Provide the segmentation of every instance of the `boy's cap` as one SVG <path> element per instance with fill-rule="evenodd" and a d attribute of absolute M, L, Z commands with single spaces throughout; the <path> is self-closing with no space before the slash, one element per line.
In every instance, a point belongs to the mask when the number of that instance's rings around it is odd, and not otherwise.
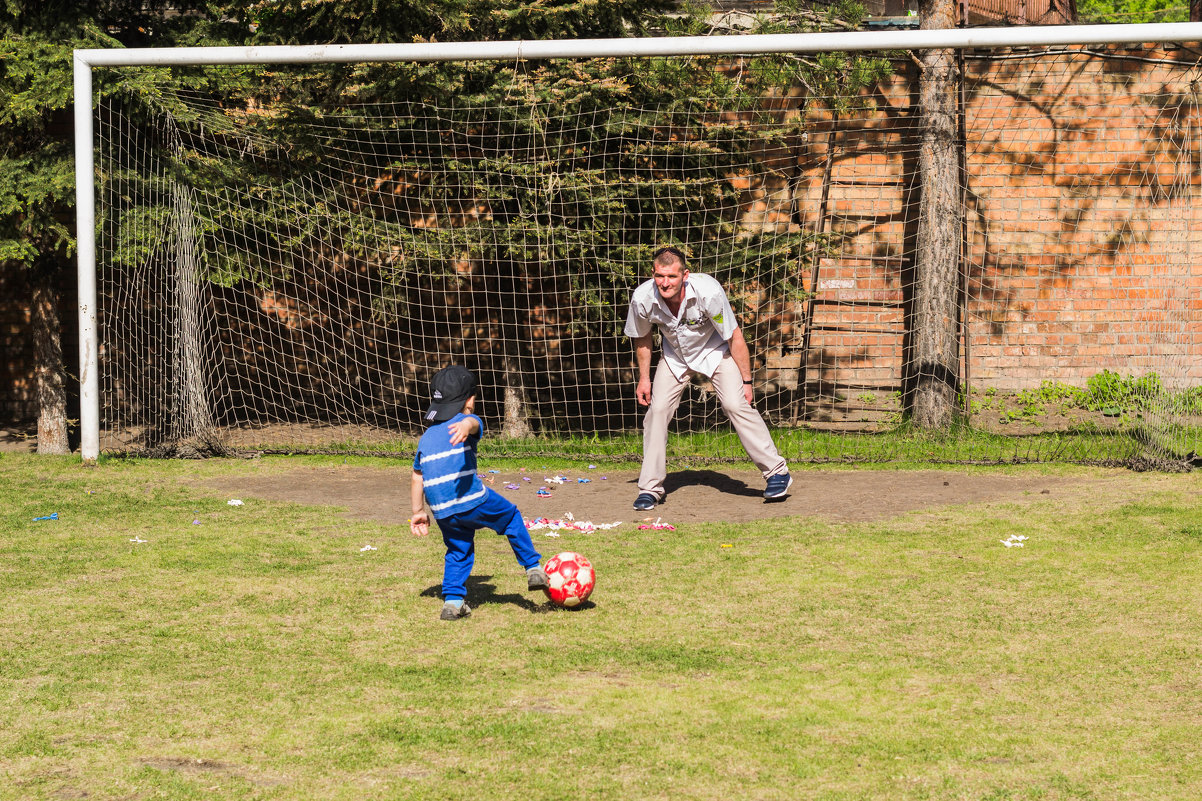
<path fill-rule="evenodd" d="M 476 379 L 473 373 L 461 365 L 453 365 L 437 371 L 432 377 L 430 383 L 432 401 L 424 419 L 429 422 L 442 422 L 452 418 L 461 411 L 466 400 L 476 392 Z"/>

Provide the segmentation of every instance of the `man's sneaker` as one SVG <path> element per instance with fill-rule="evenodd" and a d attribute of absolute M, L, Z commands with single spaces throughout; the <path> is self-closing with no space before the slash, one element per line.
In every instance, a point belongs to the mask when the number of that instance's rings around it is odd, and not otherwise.
<path fill-rule="evenodd" d="M 549 587 L 549 578 L 543 569 L 538 566 L 530 567 L 526 572 L 528 583 L 528 591 L 545 590 Z"/>
<path fill-rule="evenodd" d="M 468 617 L 471 613 L 470 607 L 464 602 L 458 605 L 449 602 L 445 602 L 440 615 L 440 620 L 455 620 Z"/>
<path fill-rule="evenodd" d="M 644 492 L 638 495 L 633 505 L 634 509 L 640 511 L 648 511 L 654 509 L 658 502 L 658 498 L 653 494 Z"/>
<path fill-rule="evenodd" d="M 766 488 L 763 494 L 765 499 L 781 499 L 787 496 L 789 488 L 791 487 L 792 481 L 791 475 L 788 472 L 780 474 L 772 475 L 767 478 Z"/>

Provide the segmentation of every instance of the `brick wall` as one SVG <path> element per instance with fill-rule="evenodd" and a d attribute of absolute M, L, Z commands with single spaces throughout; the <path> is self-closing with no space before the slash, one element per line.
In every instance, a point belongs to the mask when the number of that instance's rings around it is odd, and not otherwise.
<path fill-rule="evenodd" d="M 1199 268 L 1199 169 L 1202 129 L 1188 69 L 1164 61 L 1193 62 L 1189 52 L 1113 48 L 1098 56 L 1077 50 L 1052 59 L 1022 50 L 994 60 L 969 57 L 967 107 L 969 213 L 967 274 L 969 371 L 974 385 L 1009 390 L 1033 387 L 1047 378 L 1077 385 L 1104 368 L 1129 375 L 1155 372 L 1172 381 L 1202 384 L 1202 272 Z M 807 370 L 808 379 L 850 387 L 898 388 L 901 368 L 901 287 L 909 241 L 917 227 L 906 206 L 906 176 L 913 173 L 916 151 L 910 64 L 900 61 L 897 74 L 879 93 L 877 112 L 857 119 L 814 118 L 804 173 L 803 225 L 818 228 L 828 146 L 834 148 L 825 230 L 836 238 L 836 255 L 820 260 Z M 769 358 L 770 373 L 787 386 L 801 358 L 796 347 Z M 772 207 L 777 187 L 765 186 L 763 204 Z"/>

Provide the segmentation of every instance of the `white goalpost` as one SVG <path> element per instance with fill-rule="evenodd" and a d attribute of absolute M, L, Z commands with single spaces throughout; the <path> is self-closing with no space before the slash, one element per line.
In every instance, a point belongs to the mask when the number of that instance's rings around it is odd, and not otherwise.
<path fill-rule="evenodd" d="M 321 151 L 321 173 L 301 170 L 252 128 L 268 115 L 224 110 L 181 95 L 192 128 L 139 129 L 119 110 L 97 111 L 93 72 L 134 68 L 490 61 L 498 68 L 556 59 L 748 58 L 756 56 L 956 50 L 962 69 L 957 286 L 944 288 L 956 296 L 957 407 L 982 437 L 979 450 L 931 453 L 946 461 L 1123 461 L 1145 447 L 1190 459 L 1202 427 L 1202 276 L 1193 264 L 1202 155 L 1198 56 L 1184 44 L 1202 41 L 1202 22 L 554 41 L 104 50 L 76 50 L 74 62 L 82 460 L 93 464 L 104 450 L 159 453 L 161 438 L 234 449 L 320 450 L 412 430 L 419 422 L 402 408 L 413 403 L 437 345 L 479 363 L 498 424 L 514 440 L 553 436 L 576 440 L 637 436 L 637 410 L 611 410 L 632 398 L 631 353 L 614 326 L 656 240 L 667 237 L 728 284 L 750 342 L 765 409 L 777 430 L 805 432 L 782 448 L 791 459 L 888 459 L 872 441 L 838 437 L 881 432 L 898 424 L 907 361 L 913 362 L 914 279 L 918 142 L 904 77 L 895 73 L 848 105 L 821 97 L 813 88 L 777 91 L 754 106 L 679 103 L 603 110 L 540 101 L 502 114 L 452 97 L 315 112 L 302 136 Z M 716 402 L 703 384 L 682 410 L 685 427 L 721 439 Z M 277 184 L 190 185 L 184 176 L 223 176 L 252 161 Z M 312 439 L 267 441 L 269 427 L 305 427 Z M 180 163 L 150 165 L 153 147 Z"/>

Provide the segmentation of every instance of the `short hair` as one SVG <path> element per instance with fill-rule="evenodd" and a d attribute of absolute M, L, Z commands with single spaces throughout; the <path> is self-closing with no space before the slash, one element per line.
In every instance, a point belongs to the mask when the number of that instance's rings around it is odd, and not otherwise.
<path fill-rule="evenodd" d="M 653 254 L 653 263 L 662 264 L 669 261 L 665 256 L 670 256 L 678 260 L 682 267 L 687 268 L 687 260 L 685 254 L 679 249 L 673 246 L 667 246 L 657 249 Z"/>

